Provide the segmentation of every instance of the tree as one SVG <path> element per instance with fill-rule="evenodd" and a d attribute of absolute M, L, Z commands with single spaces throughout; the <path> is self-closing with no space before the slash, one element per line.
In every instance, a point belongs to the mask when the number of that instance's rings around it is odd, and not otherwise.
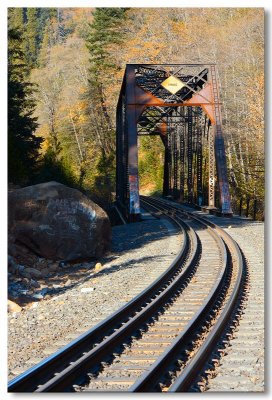
<path fill-rule="evenodd" d="M 38 8 L 27 8 L 27 20 L 24 38 L 25 36 L 26 55 L 26 59 L 27 65 L 31 68 L 37 66 L 37 62 L 39 51 L 39 33 L 38 12 Z"/>
<path fill-rule="evenodd" d="M 59 19 L 56 8 L 50 17 L 45 9 L 36 9 L 39 26 L 39 65 L 31 71 L 31 77 L 39 86 L 36 114 L 39 118 L 40 127 L 37 133 L 46 138 L 42 151 L 57 149 L 55 138 L 60 142 L 56 162 L 63 160 L 65 168 L 69 165 L 81 186 L 102 193 L 101 186 L 114 191 L 115 123 L 115 110 L 126 63 L 196 63 L 209 62 L 218 64 L 220 80 L 220 97 L 223 104 L 223 130 L 225 138 L 233 205 L 238 204 L 241 196 L 257 196 L 261 200 L 264 196 L 264 184 L 263 105 L 263 11 L 259 9 L 200 8 L 196 9 L 172 8 L 98 8 L 94 10 L 89 8 L 65 8 L 59 10 Z M 163 147 L 155 145 L 150 137 L 151 146 L 145 145 L 140 146 L 139 158 L 143 184 L 148 166 L 150 172 L 162 167 L 150 153 L 153 146 L 159 154 L 163 154 Z M 26 24 L 27 8 L 24 12 L 17 14 L 18 20 Z M 159 182 L 161 175 L 154 175 L 154 181 Z M 110 176 L 110 183 L 104 178 Z"/>
<path fill-rule="evenodd" d="M 24 20 L 24 9 L 22 8 L 17 7 L 15 8 L 10 8 L 8 9 L 9 23 L 9 27 L 12 28 L 19 30 L 22 32 L 23 32 Z"/>
<path fill-rule="evenodd" d="M 35 106 L 32 96 L 33 92 L 33 85 L 26 80 L 27 72 L 27 68 L 24 62 L 24 56 L 21 48 L 22 42 L 20 32 L 14 29 L 9 29 L 8 32 L 8 170 L 10 182 L 22 184 L 30 181 L 34 174 L 38 158 L 38 152 L 42 139 L 35 136 L 34 132 L 37 127 L 36 119 L 32 116 Z"/>
<path fill-rule="evenodd" d="M 111 44 L 121 44 L 123 31 L 119 28 L 125 17 L 125 8 L 97 8 L 93 13 L 93 20 L 90 26 L 90 32 L 86 43 L 90 54 L 89 83 L 89 90 L 88 94 L 96 104 L 100 104 L 100 111 L 104 116 L 106 128 L 108 131 L 112 131 L 112 125 L 106 105 L 103 87 L 103 81 L 106 76 L 111 73 L 114 73 L 116 68 L 113 62 L 108 49 Z"/>
<path fill-rule="evenodd" d="M 93 20 L 90 26 L 89 36 L 86 43 L 90 53 L 90 81 L 94 84 L 96 84 L 99 78 L 101 73 L 113 67 L 109 53 L 108 46 L 113 43 L 120 43 L 123 33 L 120 29 L 120 25 L 124 19 L 126 9 L 122 8 L 97 8 L 93 13 Z"/>
<path fill-rule="evenodd" d="M 109 50 L 110 46 L 120 44 L 123 38 L 122 24 L 125 20 L 126 8 L 97 8 L 93 13 L 93 22 L 89 25 L 90 29 L 88 38 L 86 42 L 90 57 L 89 59 L 90 65 L 89 69 L 88 90 L 84 97 L 88 96 L 89 102 L 88 115 L 95 115 L 95 121 L 96 127 L 94 130 L 94 138 L 99 151 L 97 168 L 99 173 L 107 171 L 107 177 L 114 176 L 114 161 L 115 143 L 114 138 L 115 132 L 114 127 L 114 123 L 109 112 L 104 92 L 104 81 L 108 81 L 110 75 L 116 74 L 116 67 L 114 63 L 114 59 L 110 54 Z M 104 186 L 109 191 L 113 190 L 113 182 L 106 179 Z"/>

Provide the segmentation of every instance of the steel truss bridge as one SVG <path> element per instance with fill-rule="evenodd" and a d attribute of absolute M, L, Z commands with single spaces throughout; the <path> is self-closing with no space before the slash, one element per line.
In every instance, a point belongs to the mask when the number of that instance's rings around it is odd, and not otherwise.
<path fill-rule="evenodd" d="M 117 161 L 116 170 L 116 200 L 118 205 L 123 211 L 129 221 L 137 221 L 140 217 L 139 184 L 138 167 L 138 136 L 145 135 L 159 135 L 165 147 L 163 196 L 171 196 L 178 201 L 214 209 L 216 205 L 222 214 L 232 215 L 227 174 L 227 167 L 223 135 L 216 64 L 127 64 L 117 107 L 117 125 L 116 142 Z"/>

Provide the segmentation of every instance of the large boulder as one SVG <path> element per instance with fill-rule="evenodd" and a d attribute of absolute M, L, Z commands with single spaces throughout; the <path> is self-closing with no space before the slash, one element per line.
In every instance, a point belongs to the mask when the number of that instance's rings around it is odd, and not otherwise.
<path fill-rule="evenodd" d="M 54 260 L 65 260 L 70 261 L 78 259 L 87 259 L 100 256 L 110 249 L 111 233 L 111 228 L 109 220 L 105 212 L 96 204 L 79 191 L 56 182 L 50 182 L 9 191 L 8 207 L 9 215 L 9 233 L 14 239 L 15 243 L 23 244 L 40 256 Z"/>

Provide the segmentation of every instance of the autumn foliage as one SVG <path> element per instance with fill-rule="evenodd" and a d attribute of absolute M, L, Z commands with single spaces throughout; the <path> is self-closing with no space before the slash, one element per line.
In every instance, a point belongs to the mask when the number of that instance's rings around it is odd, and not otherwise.
<path fill-rule="evenodd" d="M 247 200 L 258 199 L 260 218 L 263 213 L 264 191 L 264 55 L 263 9 L 257 8 L 102 8 L 67 8 L 63 9 L 35 9 L 31 12 L 27 9 L 10 9 L 10 24 L 24 25 L 25 58 L 30 64 L 30 78 L 37 86 L 35 93 L 36 109 L 33 116 L 37 117 L 39 125 L 35 135 L 44 139 L 39 158 L 45 162 L 37 179 L 44 180 L 60 171 L 60 178 L 100 196 L 110 202 L 115 185 L 115 119 L 116 105 L 126 63 L 216 63 L 219 71 L 223 118 L 223 127 L 225 138 L 230 182 L 234 211 L 238 210 L 241 197 L 245 206 Z M 151 190 L 159 190 L 162 186 L 163 147 L 151 137 L 141 141 L 139 159 L 142 188 L 147 184 Z M 154 158 L 154 148 L 157 154 Z"/>

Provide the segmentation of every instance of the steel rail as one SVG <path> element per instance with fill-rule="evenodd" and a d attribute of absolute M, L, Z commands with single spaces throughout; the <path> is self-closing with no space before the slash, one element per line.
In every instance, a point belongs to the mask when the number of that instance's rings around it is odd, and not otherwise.
<path fill-rule="evenodd" d="M 210 223 L 213 227 L 219 231 L 221 235 L 234 249 L 238 262 L 238 273 L 235 285 L 229 299 L 216 323 L 210 332 L 204 343 L 189 364 L 185 368 L 182 373 L 169 388 L 169 392 L 183 392 L 187 391 L 193 383 L 198 374 L 204 367 L 221 336 L 229 321 L 229 319 L 237 304 L 237 301 L 243 285 L 243 278 L 244 264 L 242 255 L 239 247 L 229 234 L 219 227 L 212 223 Z"/>
<path fill-rule="evenodd" d="M 219 275 L 208 297 L 193 318 L 192 318 L 184 329 L 176 338 L 159 358 L 155 362 L 148 371 L 145 372 L 129 389 L 130 392 L 146 392 L 153 388 L 153 389 L 160 375 L 168 369 L 169 365 L 173 363 L 173 359 L 175 360 L 181 347 L 194 335 L 196 330 L 197 330 L 215 302 L 220 294 L 224 285 L 227 272 L 228 260 L 226 248 L 220 236 L 215 233 L 212 228 L 208 227 L 210 233 L 217 242 L 221 252 L 223 261 L 223 265 Z M 154 205 L 154 202 L 141 198 L 142 202 Z M 171 209 L 171 206 L 166 206 Z M 201 222 L 202 225 L 207 226 Z"/>
<path fill-rule="evenodd" d="M 168 216 L 181 231 L 183 234 L 184 239 L 182 247 L 180 251 L 166 271 L 161 275 L 145 289 L 134 298 L 107 318 L 53 354 L 8 382 L 8 392 L 15 392 L 34 391 L 39 383 L 45 381 L 53 373 L 50 371 L 57 371 L 65 365 L 69 364 L 76 357 L 85 350 L 87 346 L 97 343 L 99 337 L 107 335 L 111 330 L 115 329 L 117 324 L 125 320 L 141 306 L 151 294 L 159 289 L 162 284 L 174 274 L 180 264 L 185 262 L 189 252 L 189 238 L 186 225 L 178 223 L 172 218 Z"/>
<path fill-rule="evenodd" d="M 170 280 L 174 278 L 176 273 L 186 261 L 190 250 L 189 236 L 188 231 L 192 231 L 185 224 L 174 220 L 171 216 L 166 216 L 175 222 L 184 234 L 184 239 L 182 248 L 166 271 L 136 297 L 99 324 L 92 328 L 84 334 L 35 366 L 31 368 L 9 382 L 8 387 L 8 392 L 25 392 L 58 390 L 64 387 L 67 380 L 65 377 L 65 372 L 69 372 L 70 376 L 75 374 L 76 369 L 79 374 L 79 365 L 78 358 L 85 361 L 85 366 L 87 360 L 97 363 L 99 353 L 100 360 L 108 351 L 111 346 L 131 331 L 130 326 L 135 327 L 135 320 L 139 320 L 144 314 L 142 311 L 134 316 L 134 314 L 140 309 L 146 310 L 149 305 L 150 298 L 158 292 L 164 293 L 164 288 Z M 90 345 L 96 343 L 99 337 L 109 335 L 99 344 L 82 356 L 82 352 L 86 351 L 86 347 L 90 348 Z M 189 233 L 195 240 L 191 239 L 195 248 L 193 257 L 196 258 L 196 235 L 192 232 Z M 54 373 L 56 375 L 50 379 Z M 130 314 L 130 320 L 127 319 Z"/>
<path fill-rule="evenodd" d="M 235 254 L 238 265 L 238 272 L 233 290 L 218 319 L 209 333 L 203 344 L 196 353 L 170 387 L 168 392 L 187 392 L 193 384 L 197 376 L 203 369 L 211 354 L 219 340 L 228 323 L 231 315 L 237 305 L 237 301 L 242 288 L 243 280 L 244 263 L 240 248 L 227 232 L 212 222 L 196 215 L 183 208 L 172 205 L 172 209 L 177 211 L 184 212 L 195 220 L 212 228 L 223 238 L 225 243 L 231 248 Z M 146 372 L 130 389 L 130 391 L 144 391 L 149 384 L 154 384 L 154 377 L 158 376 L 162 369 L 166 369 L 166 364 L 172 361 L 171 357 L 175 355 L 176 347 L 180 347 L 179 341 L 184 337 L 182 333 L 175 341 L 153 365 L 150 371 Z M 158 199 L 152 199 L 151 201 L 161 204 L 171 207 L 168 203 Z"/>
<path fill-rule="evenodd" d="M 164 282 L 161 292 L 157 295 L 154 293 L 146 299 L 147 305 L 143 307 L 138 313 L 119 328 L 106 339 L 90 351 L 86 353 L 56 376 L 38 388 L 35 392 L 56 392 L 68 390 L 66 388 L 72 386 L 71 381 L 85 374 L 89 370 L 94 368 L 103 361 L 104 358 L 112 354 L 113 350 L 132 334 L 140 328 L 152 317 L 153 317 L 155 312 L 159 310 L 162 305 L 166 303 L 173 294 L 186 283 L 186 281 L 190 276 L 195 265 L 198 257 L 197 238 L 195 233 L 191 230 L 191 235 L 193 235 L 194 241 L 193 254 L 191 260 L 184 266 L 179 274 L 175 277 L 171 283 Z"/>

